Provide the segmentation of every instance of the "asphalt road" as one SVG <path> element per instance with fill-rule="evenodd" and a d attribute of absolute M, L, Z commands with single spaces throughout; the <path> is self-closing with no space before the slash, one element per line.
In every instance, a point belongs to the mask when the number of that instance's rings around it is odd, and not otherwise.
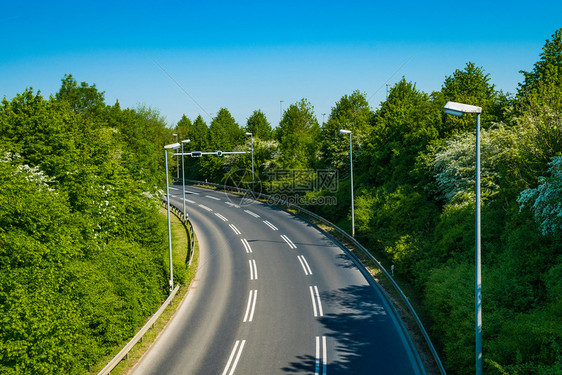
<path fill-rule="evenodd" d="M 132 374 L 244 374 L 419 374 L 423 372 L 396 318 L 377 288 L 370 284 L 350 257 L 336 244 L 307 222 L 275 207 L 222 192 L 188 186 L 186 190 L 186 206 L 198 238 L 200 249 L 199 269 L 189 292 L 176 315 L 134 370 Z M 172 203 L 182 208 L 182 185 L 175 185 L 171 191 Z"/>

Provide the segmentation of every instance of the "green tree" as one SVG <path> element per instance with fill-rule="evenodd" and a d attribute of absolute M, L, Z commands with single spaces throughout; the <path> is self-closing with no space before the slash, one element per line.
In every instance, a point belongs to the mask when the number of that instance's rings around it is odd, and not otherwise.
<path fill-rule="evenodd" d="M 178 138 L 180 141 L 190 139 L 191 137 L 190 131 L 191 131 L 193 126 L 191 121 L 187 116 L 183 115 L 176 125 L 175 132 L 177 135 L 178 133 Z"/>
<path fill-rule="evenodd" d="M 209 128 L 209 147 L 214 150 L 229 151 L 233 149 L 238 144 L 244 141 L 245 139 L 244 131 L 240 127 L 230 113 L 226 108 L 221 108 L 214 119 L 213 119 Z"/>
<path fill-rule="evenodd" d="M 429 143 L 438 137 L 438 132 L 441 116 L 441 109 L 430 101 L 429 96 L 415 88 L 415 84 L 407 82 L 404 78 L 391 89 L 389 96 L 375 116 L 373 129 L 360 159 L 361 168 L 358 172 L 365 176 L 365 180 L 375 185 L 411 183 L 416 159 L 420 153 L 424 151 Z"/>
<path fill-rule="evenodd" d="M 557 110 L 562 110 L 562 28 L 555 31 L 551 40 L 547 39 L 540 55 L 540 59 L 535 63 L 532 72 L 520 71 L 524 76 L 524 81 L 519 84 L 518 93 L 518 100 L 526 107 L 529 100 L 536 103 L 537 101 L 531 98 L 539 96 L 543 103 Z"/>
<path fill-rule="evenodd" d="M 200 114 L 191 125 L 188 130 L 190 142 L 187 146 L 188 150 L 195 151 L 209 151 L 208 148 L 209 128 Z M 201 164 L 203 158 L 187 158 L 189 159 L 184 161 L 186 162 L 185 171 L 187 178 L 198 180 L 202 179 L 204 175 Z"/>
<path fill-rule="evenodd" d="M 108 127 L 118 143 L 123 145 L 120 149 L 121 164 L 126 167 L 136 181 L 145 181 L 146 190 L 154 193 L 163 182 L 164 177 L 162 167 L 164 159 L 162 147 L 169 138 L 170 131 L 166 127 L 166 122 L 157 110 L 144 106 L 140 106 L 135 109 L 126 109 L 122 110 L 118 103 L 110 108 L 109 113 Z"/>
<path fill-rule="evenodd" d="M 22 163 L 33 167 L 38 166 L 49 175 L 62 180 L 66 179 L 66 173 L 80 158 L 76 140 L 80 135 L 81 122 L 70 110 L 68 104 L 44 100 L 38 91 L 35 95 L 32 89 L 27 89 L 23 94 L 19 94 L 10 101 L 3 99 L 0 111 L 0 142 L 10 145 L 8 151 L 16 152 L 23 158 Z"/>
<path fill-rule="evenodd" d="M 355 154 L 362 148 L 371 132 L 373 125 L 374 115 L 368 103 L 364 94 L 358 91 L 354 91 L 351 95 L 344 95 L 333 107 L 327 122 L 323 124 L 320 137 L 322 142 L 320 148 L 323 167 L 340 169 L 349 165 L 349 141 L 347 137 L 340 134 L 339 129 L 346 129 L 352 131 L 352 143 Z"/>
<path fill-rule="evenodd" d="M 246 132 L 252 133 L 254 137 L 267 141 L 272 139 L 272 128 L 265 115 L 261 110 L 257 110 L 247 119 Z"/>
<path fill-rule="evenodd" d="M 192 125 L 190 132 L 191 141 L 190 143 L 190 147 L 192 150 L 207 151 L 209 135 L 209 128 L 203 119 L 200 114 L 195 120 Z"/>
<path fill-rule="evenodd" d="M 558 29 L 552 36 L 552 39 L 546 41 L 539 59 L 531 72 L 523 72 L 525 80 L 520 84 L 517 97 L 516 116 L 514 121 L 519 127 L 520 138 L 519 143 L 525 162 L 520 164 L 520 171 L 530 188 L 536 184 L 532 181 L 538 176 L 544 176 L 547 172 L 549 163 L 552 157 L 562 156 L 562 29 Z"/>
<path fill-rule="evenodd" d="M 96 114 L 105 109 L 105 103 L 104 92 L 99 92 L 96 87 L 95 84 L 91 86 L 85 82 L 83 82 L 79 85 L 72 75 L 68 74 L 62 80 L 62 85 L 59 91 L 55 96 L 58 101 L 63 101 L 69 103 L 74 113 L 91 115 Z"/>
<path fill-rule="evenodd" d="M 209 130 L 208 146 L 211 151 L 232 151 L 238 144 L 243 143 L 246 139 L 244 132 L 240 127 L 227 109 L 221 108 L 211 123 Z M 200 162 L 202 175 L 211 181 L 219 183 L 224 176 L 226 171 L 223 169 L 220 157 L 210 157 L 201 158 Z"/>
<path fill-rule="evenodd" d="M 277 132 L 277 138 L 279 142 L 280 160 L 283 168 L 305 169 L 310 168 L 315 164 L 316 159 L 317 143 L 320 131 L 319 125 L 314 113 L 313 107 L 305 98 L 300 101 L 291 105 L 284 113 Z"/>
<path fill-rule="evenodd" d="M 473 62 L 468 62 L 464 70 L 456 69 L 452 76 L 447 76 L 440 92 L 433 94 L 434 101 L 441 107 L 448 101 L 459 102 L 482 107 L 482 113 L 481 118 L 482 126 L 486 128 L 493 123 L 502 121 L 504 118 L 504 112 L 508 106 L 509 102 L 506 95 L 500 91 L 495 90 L 495 85 L 490 83 L 490 74 L 486 73 L 483 67 L 478 67 Z M 446 137 L 455 134 L 473 130 L 475 126 L 475 119 L 471 116 L 455 117 L 441 113 L 444 119 L 440 128 L 440 137 Z"/>

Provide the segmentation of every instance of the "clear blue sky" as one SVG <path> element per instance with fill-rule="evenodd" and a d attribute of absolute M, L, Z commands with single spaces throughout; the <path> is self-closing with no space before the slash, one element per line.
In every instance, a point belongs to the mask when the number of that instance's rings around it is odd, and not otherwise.
<path fill-rule="evenodd" d="M 279 120 L 281 99 L 284 107 L 305 97 L 311 102 L 319 119 L 344 95 L 357 90 L 366 93 L 374 109 L 385 98 L 385 82 L 393 84 L 403 76 L 425 92 L 440 90 L 444 78 L 471 61 L 484 68 L 497 88 L 513 94 L 522 78 L 519 70 L 530 70 L 538 58 L 545 41 L 562 25 L 562 1 L 474 1 L 470 2 L 376 1 L 210 1 L 137 1 L 125 4 L 112 1 L 30 1 L 24 2 L 0 0 L 0 97 L 10 99 L 30 86 L 47 96 L 58 91 L 64 74 L 72 74 L 79 82 L 85 81 L 103 90 L 110 105 L 118 98 L 123 108 L 144 104 L 159 110 L 172 127 L 185 113 L 192 120 L 199 114 L 214 113 L 225 106 L 242 126 L 255 109 L 261 109 L 275 127 Z M 194 103 L 159 66 L 177 81 L 203 108 Z"/>

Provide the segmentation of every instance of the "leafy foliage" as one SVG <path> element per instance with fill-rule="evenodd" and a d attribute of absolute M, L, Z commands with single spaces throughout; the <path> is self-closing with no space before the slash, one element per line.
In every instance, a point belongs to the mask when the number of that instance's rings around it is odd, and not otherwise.
<path fill-rule="evenodd" d="M 523 206 L 526 204 L 530 206 L 538 222 L 543 234 L 559 234 L 562 230 L 562 157 L 558 156 L 553 158 L 551 162 L 549 171 L 551 175 L 550 177 L 539 177 L 539 186 L 534 189 L 528 189 L 522 192 L 518 200 Z"/>
<path fill-rule="evenodd" d="M 476 138 L 474 133 L 468 132 L 447 139 L 441 147 L 432 147 L 432 159 L 429 163 L 430 167 L 435 171 L 434 175 L 441 198 L 447 203 L 453 202 L 460 203 L 461 196 L 466 196 L 466 192 L 474 193 L 475 183 Z M 481 176 L 482 196 L 485 201 L 493 198 L 500 192 L 500 180 L 505 172 L 503 166 L 512 164 L 517 152 L 513 147 L 516 142 L 516 133 L 501 126 L 497 126 L 488 130 L 482 129 L 480 136 L 481 162 Z"/>
<path fill-rule="evenodd" d="M 78 86 L 71 76 L 66 76 L 59 94 L 47 100 L 30 88 L 10 101 L 3 99 L 0 110 L 0 373 L 19 373 L 48 374 L 58 373 L 82 374 L 115 346 L 129 338 L 155 310 L 166 293 L 166 269 L 162 257 L 166 250 L 165 227 L 158 214 L 159 184 L 162 179 L 161 146 L 168 133 L 157 114 L 147 109 L 121 110 L 118 105 L 106 106 L 101 92 L 84 83 Z"/>
<path fill-rule="evenodd" d="M 543 48 L 539 61 L 535 62 L 532 72 L 520 71 L 524 76 L 524 81 L 519 84 L 518 97 L 524 103 L 526 98 L 539 94 L 551 104 L 555 104 L 554 108 L 559 110 L 561 109 L 562 99 L 560 95 L 562 88 L 562 29 L 557 29 L 550 40 L 547 39 Z"/>
<path fill-rule="evenodd" d="M 452 76 L 446 77 L 441 92 L 433 94 L 435 102 L 441 107 L 448 101 L 464 103 L 468 103 L 482 107 L 482 125 L 485 129 L 493 123 L 500 122 L 504 117 L 504 112 L 507 108 L 509 103 L 506 95 L 501 92 L 496 91 L 495 85 L 490 84 L 490 75 L 486 73 L 482 67 L 478 67 L 474 63 L 468 62 L 464 70 L 456 69 Z M 440 136 L 445 137 L 474 129 L 475 122 L 472 116 L 465 116 L 459 117 L 443 115 L 443 122 L 440 128 Z"/>
<path fill-rule="evenodd" d="M 359 159 L 362 164 L 360 171 L 366 178 L 368 182 L 377 185 L 392 181 L 397 184 L 411 183 L 411 174 L 417 155 L 424 150 L 430 142 L 438 136 L 438 126 L 441 116 L 440 109 L 431 102 L 428 95 L 417 90 L 413 84 L 403 79 L 391 89 L 387 102 L 382 103 L 380 110 L 375 115 L 374 126 L 364 150 Z"/>
<path fill-rule="evenodd" d="M 280 160 L 283 168 L 303 169 L 312 167 L 315 161 L 317 142 L 320 131 L 319 125 L 314 113 L 313 107 L 306 99 L 302 99 L 299 103 L 291 104 L 284 113 L 277 132 L 277 139 L 279 142 Z"/>
<path fill-rule="evenodd" d="M 356 91 L 349 96 L 345 95 L 333 107 L 327 122 L 323 124 L 320 136 L 321 142 L 320 151 L 322 168 L 344 169 L 349 163 L 349 141 L 348 137 L 340 134 L 340 128 L 352 131 L 352 146 L 356 156 L 358 150 L 361 150 L 372 130 L 372 123 L 374 119 L 374 115 L 371 110 L 364 94 Z"/>
<path fill-rule="evenodd" d="M 273 134 L 271 126 L 266 117 L 264 113 L 260 110 L 256 110 L 247 120 L 246 131 L 252 133 L 254 137 L 267 141 L 272 139 Z"/>

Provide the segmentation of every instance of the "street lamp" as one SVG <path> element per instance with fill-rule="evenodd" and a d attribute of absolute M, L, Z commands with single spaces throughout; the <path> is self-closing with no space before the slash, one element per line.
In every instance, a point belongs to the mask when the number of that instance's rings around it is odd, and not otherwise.
<path fill-rule="evenodd" d="M 482 111 L 482 107 L 453 102 L 447 102 L 443 108 L 445 113 L 456 116 L 461 116 L 466 113 L 473 113 L 477 115 L 476 124 L 476 217 L 475 223 L 476 227 L 475 236 L 476 247 L 475 266 L 475 305 L 476 361 L 476 375 L 482 375 L 482 308 L 481 285 L 481 206 L 480 202 L 481 198 L 480 163 L 480 115 Z"/>
<path fill-rule="evenodd" d="M 179 180 L 179 156 L 177 156 L 177 177 Z M 178 134 L 171 134 L 176 138 L 176 142 L 178 142 Z"/>
<path fill-rule="evenodd" d="M 354 211 L 354 199 L 353 172 L 352 150 L 351 130 L 340 129 L 340 133 L 343 134 L 349 134 L 350 152 L 350 164 L 351 186 L 351 200 L 352 222 L 352 237 L 356 236 L 355 235 Z"/>
<path fill-rule="evenodd" d="M 250 132 L 245 132 L 246 135 L 251 137 L 251 147 L 252 165 L 252 191 L 255 191 L 255 186 L 254 167 L 254 149 L 253 134 Z"/>
<path fill-rule="evenodd" d="M 168 177 L 168 166 L 167 149 L 177 149 L 181 146 L 178 142 L 173 144 L 166 145 L 164 146 L 165 158 L 165 163 L 166 185 L 167 191 L 166 195 L 167 203 L 168 230 L 169 246 L 169 252 L 170 274 L 170 291 L 174 290 L 173 289 L 173 275 L 172 252 L 172 245 L 171 232 L 170 209 L 169 182 Z"/>
<path fill-rule="evenodd" d="M 185 198 L 185 179 L 184 160 L 184 152 L 183 147 L 184 143 L 189 143 L 191 139 L 186 139 L 188 140 L 182 140 L 181 144 L 182 160 L 182 181 L 183 201 L 183 211 L 184 221 L 185 221 L 187 214 L 186 215 Z"/>

